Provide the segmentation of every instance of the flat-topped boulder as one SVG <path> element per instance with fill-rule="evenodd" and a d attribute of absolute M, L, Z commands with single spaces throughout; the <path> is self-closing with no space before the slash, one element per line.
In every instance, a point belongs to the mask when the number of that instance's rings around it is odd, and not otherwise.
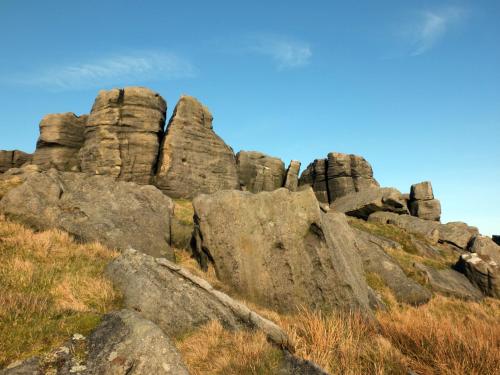
<path fill-rule="evenodd" d="M 440 201 L 434 198 L 434 197 L 431 181 L 426 181 L 412 185 L 409 198 L 408 205 L 411 215 L 427 220 L 436 221 L 440 221 L 441 211 L 441 206 Z"/>
<path fill-rule="evenodd" d="M 372 187 L 340 197 L 330 204 L 330 208 L 335 211 L 345 213 L 346 215 L 361 218 L 366 220 L 373 212 L 384 211 L 393 212 L 399 214 L 407 214 L 408 211 L 405 200 L 397 189 L 391 188 L 380 188 Z"/>
<path fill-rule="evenodd" d="M 188 96 L 182 96 L 176 106 L 167 128 L 161 147 L 155 184 L 160 189 L 166 194 L 174 198 L 192 198 L 201 193 L 210 193 L 221 190 L 239 188 L 235 157 L 233 151 L 214 131 L 212 125 L 213 118 L 208 109 L 195 98 Z"/>
<path fill-rule="evenodd" d="M 69 113 L 52 114 L 46 115 L 41 121 L 39 125 L 40 133 L 35 152 L 33 156 L 33 164 L 38 165 L 41 169 L 46 170 L 53 168 L 63 171 L 79 171 L 79 164 L 78 153 L 84 142 L 84 131 L 88 116 L 87 115 L 77 116 L 73 113 Z"/>
<path fill-rule="evenodd" d="M 3 173 L 7 171 L 12 168 L 19 168 L 25 164 L 30 162 L 32 158 L 32 154 L 26 153 L 22 151 L 16 150 L 0 150 L 0 173 Z"/>
<path fill-rule="evenodd" d="M 236 159 L 239 182 L 241 190 L 249 191 L 253 193 L 257 193 L 263 191 L 272 191 L 282 187 L 285 181 L 286 174 L 285 170 L 285 166 L 282 160 L 278 158 L 269 156 L 260 152 L 254 151 L 241 151 L 236 154 Z"/>
<path fill-rule="evenodd" d="M 85 141 L 79 153 L 79 157 L 82 171 L 86 173 L 111 176 L 126 181 L 131 181 L 142 184 L 149 184 L 156 169 L 159 148 L 165 122 L 166 102 L 160 95 L 146 88 L 138 87 L 127 87 L 123 89 L 101 90 L 95 101 L 85 126 Z"/>
<path fill-rule="evenodd" d="M 356 246 L 354 235 L 343 214 L 333 213 L 323 214 L 311 188 L 295 192 L 282 188 L 271 192 L 252 193 L 239 191 L 223 191 L 208 195 L 201 195 L 194 199 L 196 254 L 203 266 L 212 261 L 220 280 L 242 297 L 259 304 L 284 312 L 296 311 L 300 306 L 330 310 L 336 309 L 368 311 L 368 288 L 364 280 L 361 261 Z"/>
<path fill-rule="evenodd" d="M 363 157 L 355 155 L 332 152 L 328 154 L 326 159 L 318 159 L 309 165 L 300 177 L 299 185 L 311 185 L 317 194 L 319 200 L 324 203 L 330 203 L 343 196 L 375 187 L 379 186 L 378 182 L 374 179 L 372 167 Z"/>
<path fill-rule="evenodd" d="M 68 232 L 79 240 L 88 242 L 97 241 L 109 247 L 123 250 L 131 247 L 155 256 L 164 256 L 173 259 L 173 252 L 170 246 L 170 219 L 173 207 L 172 200 L 153 186 L 120 181 L 108 176 L 89 176 L 82 173 L 62 172 L 52 169 L 46 172 L 29 174 L 21 185 L 8 191 L 0 202 L 0 212 L 36 229 L 43 230 L 55 228 Z"/>
<path fill-rule="evenodd" d="M 287 169 L 285 180 L 284 187 L 290 190 L 291 191 L 296 191 L 298 187 L 299 173 L 301 165 L 300 161 L 295 160 L 291 160 L 289 165 Z"/>

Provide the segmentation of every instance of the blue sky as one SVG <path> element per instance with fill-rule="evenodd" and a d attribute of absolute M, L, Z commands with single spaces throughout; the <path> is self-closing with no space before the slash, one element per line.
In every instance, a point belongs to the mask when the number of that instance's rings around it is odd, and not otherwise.
<path fill-rule="evenodd" d="M 480 228 L 484 234 L 500 233 L 500 1 L 254 1 L 248 2 L 226 1 L 50 1 L 0 0 L 0 149 L 21 149 L 33 152 L 38 133 L 38 123 L 45 113 L 63 112 L 88 113 L 99 89 L 132 85 L 148 86 L 167 99 L 169 115 L 182 92 L 196 96 L 212 110 L 215 130 L 236 150 L 258 150 L 285 160 L 298 159 L 305 166 L 314 159 L 324 157 L 330 150 L 362 155 L 369 160 L 380 183 L 407 191 L 412 183 L 430 179 L 443 208 L 443 221 L 465 221 Z"/>

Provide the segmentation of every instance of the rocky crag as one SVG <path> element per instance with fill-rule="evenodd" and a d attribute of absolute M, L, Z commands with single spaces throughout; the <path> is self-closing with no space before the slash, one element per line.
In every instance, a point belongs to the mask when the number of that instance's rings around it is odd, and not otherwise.
<path fill-rule="evenodd" d="M 232 298 L 240 298 L 284 314 L 303 308 L 331 311 L 358 311 L 367 319 L 373 319 L 373 311 L 390 305 L 384 294 L 389 291 L 397 303 L 422 305 L 438 294 L 477 302 L 486 296 L 500 298 L 500 239 L 481 236 L 478 229 L 461 222 L 441 223 L 441 207 L 428 180 L 411 186 L 409 195 L 389 187 L 379 187 L 370 164 L 361 156 L 331 152 L 323 159 L 315 160 L 299 175 L 301 162 L 292 160 L 287 168 L 282 160 L 256 151 L 241 151 L 236 154 L 214 131 L 211 111 L 194 97 L 182 96 L 165 128 L 167 104 L 161 96 L 146 88 L 130 87 L 99 92 L 89 115 L 67 113 L 46 115 L 40 123 L 40 136 L 33 156 L 19 151 L 0 151 L 0 214 L 38 229 L 58 228 L 83 242 L 99 241 L 123 253 L 107 267 L 107 276 L 123 294 L 125 309 L 108 315 L 88 339 L 86 363 L 80 363 L 70 356 L 58 359 L 59 373 L 174 374 L 188 373 L 182 359 L 169 340 L 192 331 L 213 320 L 232 330 L 259 329 L 290 358 L 284 368 L 300 369 L 296 373 L 323 374 L 322 369 L 294 358 L 291 341 L 280 327 Z M 218 279 L 231 295 L 222 292 L 175 263 L 174 245 L 189 248 L 201 271 L 214 268 Z M 192 202 L 194 217 L 182 222 L 173 214 L 178 201 Z M 0 374 L 13 374 L 40 369 L 41 363 L 34 359 L 4 370 Z"/>

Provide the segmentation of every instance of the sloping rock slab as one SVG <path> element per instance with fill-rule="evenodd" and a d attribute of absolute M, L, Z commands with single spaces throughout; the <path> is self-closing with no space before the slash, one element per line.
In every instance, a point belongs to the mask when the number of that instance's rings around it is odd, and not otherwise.
<path fill-rule="evenodd" d="M 429 301 L 432 295 L 429 291 L 415 281 L 408 277 L 397 263 L 397 262 L 384 252 L 383 247 L 393 247 L 392 241 L 385 240 L 366 232 L 360 230 L 356 230 L 357 238 L 361 245 L 359 248 L 362 259 L 365 272 L 369 272 L 378 275 L 391 291 L 392 291 L 398 302 L 402 302 L 414 305 L 420 305 Z"/>
<path fill-rule="evenodd" d="M 407 214 L 408 211 L 405 200 L 402 195 L 398 190 L 390 188 L 368 188 L 358 192 L 349 194 L 336 199 L 330 206 L 331 209 L 340 212 L 344 213 L 347 215 L 361 218 L 366 220 L 372 213 L 380 211 L 387 211 L 399 214 Z"/>
<path fill-rule="evenodd" d="M 285 312 L 295 311 L 299 306 L 327 309 L 351 309 L 368 310 L 368 289 L 363 277 L 361 262 L 355 246 L 354 236 L 343 214 L 323 214 L 311 188 L 294 193 L 284 188 L 270 192 L 262 192 L 258 194 L 236 191 L 224 191 L 209 195 L 201 195 L 194 200 L 196 253 L 202 265 L 206 265 L 207 260 L 213 261 L 218 277 L 237 293 L 254 302 Z"/>
<path fill-rule="evenodd" d="M 213 289 L 211 285 L 204 280 L 193 275 L 181 267 L 163 258 L 154 258 L 133 250 L 127 250 L 107 267 L 106 273 L 123 295 L 125 307 L 141 312 L 142 316 L 154 322 L 163 329 L 165 333 L 171 337 L 183 335 L 213 320 L 218 320 L 225 328 L 232 329 L 247 327 L 261 329 L 271 341 L 282 347 L 289 347 L 289 340 L 286 334 L 275 324 L 257 314 L 220 291 Z"/>
<path fill-rule="evenodd" d="M 466 300 L 470 300 L 477 301 L 482 299 L 483 297 L 482 293 L 475 287 L 471 283 L 463 274 L 451 269 L 442 269 L 438 270 L 421 264 L 417 265 L 418 269 L 424 272 L 427 278 L 427 280 L 433 291 L 446 296 L 454 297 Z"/>
<path fill-rule="evenodd" d="M 155 256 L 174 257 L 170 245 L 170 218 L 173 206 L 172 200 L 152 186 L 141 186 L 133 183 L 119 182 L 110 177 L 98 176 L 88 176 L 80 173 L 60 172 L 53 169 L 47 172 L 31 174 L 22 185 L 9 191 L 0 202 L 0 212 L 39 230 L 54 228 L 63 230 L 84 241 L 98 241 L 112 248 L 125 249 L 132 247 Z"/>

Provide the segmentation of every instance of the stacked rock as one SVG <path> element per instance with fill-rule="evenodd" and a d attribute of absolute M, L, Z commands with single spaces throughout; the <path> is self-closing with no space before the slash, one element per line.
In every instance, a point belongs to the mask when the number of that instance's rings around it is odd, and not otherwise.
<path fill-rule="evenodd" d="M 430 181 L 423 181 L 425 182 L 418 183 L 411 186 L 410 199 L 408 204 L 411 215 L 425 220 L 440 221 L 441 211 L 441 206 L 439 200 L 434 199 L 432 185 Z"/>
<path fill-rule="evenodd" d="M 32 155 L 18 150 L 0 150 L 0 173 L 4 173 L 11 168 L 18 168 L 22 166 L 22 165 L 31 161 Z"/>
<path fill-rule="evenodd" d="M 273 191 L 283 186 L 285 178 L 285 166 L 282 160 L 278 158 L 269 156 L 256 151 L 239 151 L 236 156 L 238 175 L 241 190 L 249 191 L 253 193 L 257 193 L 263 191 Z"/>
<path fill-rule="evenodd" d="M 287 170 L 286 175 L 284 186 L 286 188 L 290 190 L 291 191 L 296 191 L 298 187 L 298 183 L 300 167 L 301 165 L 300 161 L 292 160 L 291 161 Z"/>

